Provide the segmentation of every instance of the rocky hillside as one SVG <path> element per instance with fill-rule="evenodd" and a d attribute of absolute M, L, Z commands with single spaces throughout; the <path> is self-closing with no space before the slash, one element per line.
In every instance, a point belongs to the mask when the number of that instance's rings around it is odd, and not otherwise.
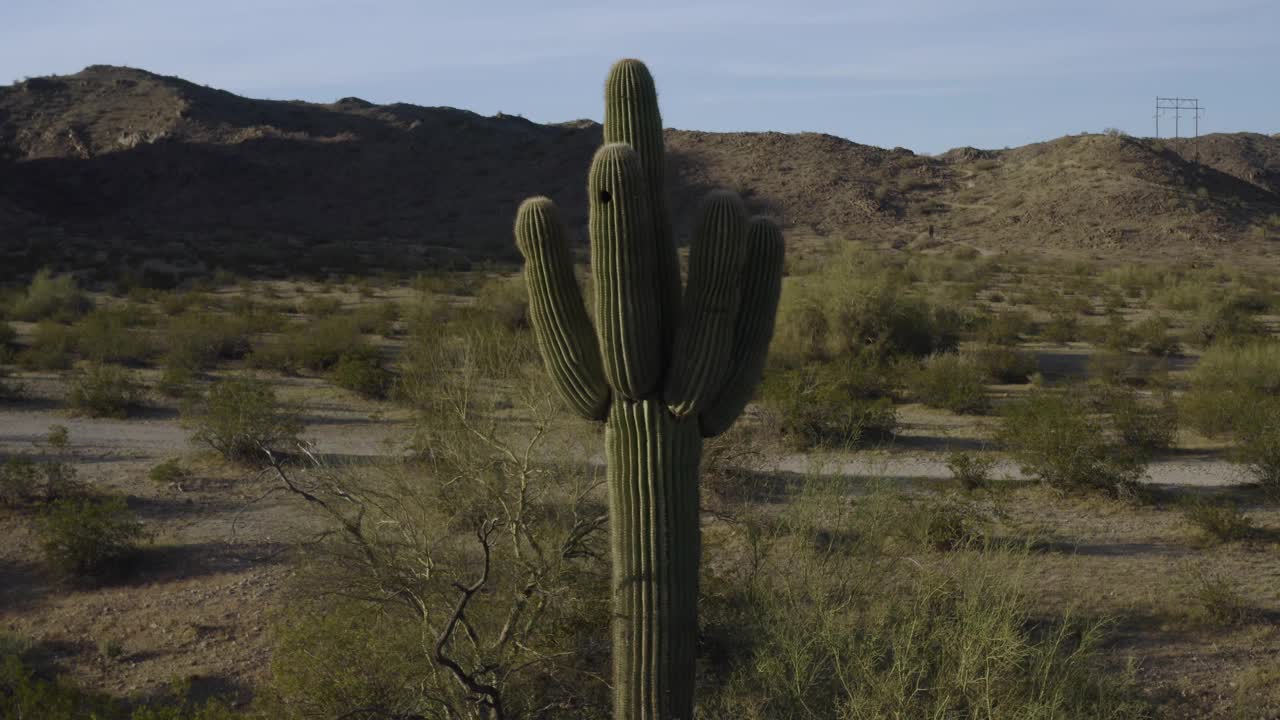
<path fill-rule="evenodd" d="M 134 69 L 95 65 L 75 75 L 31 79 L 0 90 L 0 267 L 20 274 L 47 262 L 98 270 L 108 278 L 123 268 L 202 272 L 218 267 L 260 272 L 323 271 L 411 267 L 513 259 L 509 225 L 519 200 L 536 193 L 555 197 L 581 236 L 585 220 L 584 177 L 601 128 L 587 121 L 542 126 L 514 116 L 485 117 L 458 109 L 372 104 L 353 97 L 329 104 L 255 100 Z M 1076 136 L 1005 151 L 958 149 L 934 158 L 868 146 L 821 134 L 669 132 L 670 176 L 679 228 L 685 227 L 697 198 L 708 188 L 727 185 L 743 193 L 754 210 L 778 215 L 794 238 L 854 238 L 898 246 L 958 242 L 971 245 L 1131 251 L 1258 247 L 1280 236 L 1280 136 L 1249 134 L 1207 136 L 1199 141 L 1199 164 L 1189 144 L 1096 135 Z"/>

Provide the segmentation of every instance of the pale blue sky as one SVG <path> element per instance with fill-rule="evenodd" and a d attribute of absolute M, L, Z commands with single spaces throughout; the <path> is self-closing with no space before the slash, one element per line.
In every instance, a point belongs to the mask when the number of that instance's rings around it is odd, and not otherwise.
<path fill-rule="evenodd" d="M 666 125 L 687 129 L 822 131 L 870 144 L 934 153 L 956 146 L 1003 147 L 1113 126 L 1137 134 L 1151 135 L 1154 95 L 1198 96 L 1208 109 L 1201 130 L 1280 132 L 1280 0 L 1078 0 L 1066 3 L 1011 0 L 858 2 L 742 0 L 708 3 L 655 0 L 620 7 L 606 1 L 264 0 L 0 0 L 0 83 L 34 75 L 73 72 L 94 63 L 130 65 L 251 96 L 328 102 L 352 94 L 373 101 L 456 106 L 489 115 L 501 111 L 544 122 L 602 117 L 601 82 L 611 60 L 628 55 L 646 60 L 657 77 Z"/>

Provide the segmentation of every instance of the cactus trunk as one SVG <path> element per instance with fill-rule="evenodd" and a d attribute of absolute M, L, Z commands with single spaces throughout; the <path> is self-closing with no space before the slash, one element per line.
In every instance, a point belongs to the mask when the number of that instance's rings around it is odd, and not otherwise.
<path fill-rule="evenodd" d="M 690 252 L 688 284 L 681 298 L 679 268 L 667 208 L 661 120 L 653 81 L 643 63 L 625 59 L 615 65 L 606 84 L 605 144 L 596 154 L 588 176 L 589 222 L 596 311 L 594 334 L 574 277 L 566 230 L 549 198 L 531 198 L 521 206 L 514 226 L 517 244 L 525 258 L 533 329 L 550 376 L 569 407 L 587 419 L 605 420 L 613 569 L 613 667 L 615 720 L 692 720 L 697 636 L 698 571 L 700 560 L 699 467 L 703 439 L 726 431 L 749 401 L 764 364 L 781 286 L 784 247 L 780 230 L 763 217 L 748 222 L 742 201 L 733 192 L 713 191 L 702 205 Z"/>
<path fill-rule="evenodd" d="M 613 404 L 606 426 L 606 440 L 611 518 L 614 602 L 613 635 L 614 718 L 620 720 L 692 719 L 697 629 L 698 567 L 700 551 L 698 476 L 702 439 L 695 419 L 676 419 L 661 401 L 618 401 Z"/>

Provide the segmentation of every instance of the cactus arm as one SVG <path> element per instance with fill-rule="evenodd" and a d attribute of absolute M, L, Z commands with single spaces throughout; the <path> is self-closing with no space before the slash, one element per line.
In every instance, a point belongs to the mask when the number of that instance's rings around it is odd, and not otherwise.
<path fill-rule="evenodd" d="M 740 281 L 745 254 L 746 212 L 741 200 L 734 192 L 714 191 L 703 201 L 690 255 L 689 279 L 684 300 L 683 318 L 676 337 L 664 393 L 664 397 L 672 413 L 679 417 L 697 414 L 706 408 L 720 392 L 727 373 L 732 351 L 735 324 L 740 298 Z"/>
<path fill-rule="evenodd" d="M 747 234 L 747 256 L 742 275 L 742 295 L 735 328 L 734 345 L 729 372 L 719 396 L 698 418 L 703 437 L 714 437 L 729 429 L 751 399 L 763 372 L 767 357 L 768 347 L 774 331 L 776 312 L 781 292 L 784 250 L 783 235 L 775 223 L 763 217 L 752 218 Z"/>
<path fill-rule="evenodd" d="M 599 342 L 605 376 L 616 395 L 634 399 L 644 398 L 659 384 L 663 372 L 658 298 L 655 292 L 656 254 L 653 244 L 645 181 L 639 157 L 629 145 L 616 143 L 602 146 L 593 159 L 589 178 L 591 258 L 594 278 Z"/>
<path fill-rule="evenodd" d="M 681 298 L 680 268 L 668 208 L 663 128 L 654 80 L 644 64 L 635 59 L 623 59 L 613 65 L 606 81 L 605 94 L 604 143 L 627 143 L 637 151 L 644 169 L 656 259 L 655 290 L 657 294 L 663 358 L 667 356 L 678 322 Z"/>
<path fill-rule="evenodd" d="M 526 282 L 529 294 L 531 320 L 537 344 L 547 370 L 560 394 L 574 411 L 587 419 L 602 420 L 607 416 L 610 395 L 603 371 L 597 342 L 574 273 L 564 225 L 553 202 L 546 197 L 534 197 L 525 201 L 518 210 L 515 228 L 517 246 L 525 259 Z"/>

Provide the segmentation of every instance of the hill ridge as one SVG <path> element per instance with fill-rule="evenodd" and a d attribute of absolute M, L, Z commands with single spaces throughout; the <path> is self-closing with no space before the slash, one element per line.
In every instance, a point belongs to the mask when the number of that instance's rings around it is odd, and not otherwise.
<path fill-rule="evenodd" d="M 584 178 L 602 128 L 588 119 L 541 125 L 516 115 L 483 116 L 468 110 L 397 103 L 381 105 L 350 96 L 330 103 L 254 99 L 136 68 L 95 65 L 73 75 L 32 78 L 0 88 L 0 240 L 7 266 L 22 272 L 40 264 L 186 262 L 195 273 L 220 266 L 248 269 L 278 266 L 280 256 L 315 272 L 344 267 L 426 265 L 482 259 L 513 260 L 509 226 L 517 204 L 528 195 L 549 195 L 559 202 L 580 239 L 585 222 Z M 856 239 L 897 247 L 956 243 L 988 247 L 1119 253 L 1265 252 L 1269 239 L 1280 239 L 1280 137 L 1254 133 L 1206 134 L 1197 143 L 1096 134 L 1069 136 L 1009 149 L 956 148 L 935 156 L 867 145 L 827 133 L 713 132 L 668 129 L 669 179 L 681 233 L 698 198 L 711 187 L 728 186 L 743 194 L 751 209 L 780 217 L 794 241 Z"/>

